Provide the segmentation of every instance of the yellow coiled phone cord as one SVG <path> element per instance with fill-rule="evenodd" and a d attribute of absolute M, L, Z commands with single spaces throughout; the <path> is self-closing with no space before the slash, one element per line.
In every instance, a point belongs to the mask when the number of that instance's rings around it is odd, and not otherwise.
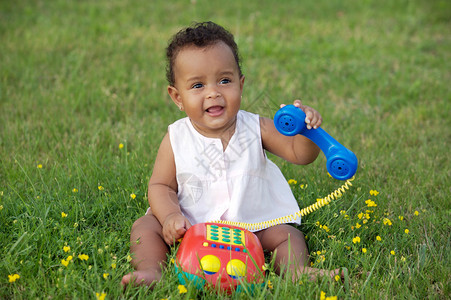
<path fill-rule="evenodd" d="M 346 181 L 343 185 L 325 197 L 317 200 L 317 202 L 304 208 L 297 212 L 293 214 L 267 221 L 255 223 L 249 223 L 232 221 L 222 220 L 212 222 L 216 223 L 223 224 L 240 227 L 252 231 L 256 231 L 276 225 L 288 223 L 292 223 L 301 216 L 305 216 L 322 207 L 328 205 L 331 201 L 339 198 L 352 186 L 352 182 L 355 177 L 352 177 Z"/>

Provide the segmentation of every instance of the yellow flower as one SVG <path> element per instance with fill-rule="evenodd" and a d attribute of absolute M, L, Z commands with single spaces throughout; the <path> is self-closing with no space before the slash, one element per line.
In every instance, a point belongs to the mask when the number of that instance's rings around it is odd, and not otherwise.
<path fill-rule="evenodd" d="M 405 262 L 406 260 L 406 259 L 403 255 L 401 258 L 401 261 Z"/>
<path fill-rule="evenodd" d="M 3 210 L 3 205 L 0 205 L 0 210 Z"/>
<path fill-rule="evenodd" d="M 99 300 L 104 300 L 107 295 L 107 294 L 103 292 L 101 293 L 96 293 L 96 299 Z"/>
<path fill-rule="evenodd" d="M 38 169 L 42 169 L 43 167 L 43 165 L 42 164 L 38 164 L 37 167 Z"/>
<path fill-rule="evenodd" d="M 380 236 L 376 236 L 376 240 L 379 241 L 381 241 L 382 240 Z"/>
<path fill-rule="evenodd" d="M 127 259 L 127 262 L 129 262 L 133 259 L 132 258 L 129 254 L 126 259 Z"/>
<path fill-rule="evenodd" d="M 308 186 L 308 184 L 301 184 L 300 187 L 302 189 L 306 189 Z"/>
<path fill-rule="evenodd" d="M 354 244 L 359 243 L 360 243 L 360 237 L 356 236 L 358 237 L 353 238 L 353 240 L 352 240 Z"/>
<path fill-rule="evenodd" d="M 297 181 L 293 179 L 289 179 L 288 182 L 288 184 L 291 184 L 289 185 L 293 184 L 297 184 Z"/>
<path fill-rule="evenodd" d="M 16 274 L 10 274 L 12 275 L 8 275 L 8 281 L 11 283 L 15 282 L 16 280 L 20 278 L 20 275 Z"/>
<path fill-rule="evenodd" d="M 405 229 L 404 233 L 405 232 L 407 234 L 409 234 L 409 229 Z"/>
<path fill-rule="evenodd" d="M 122 143 L 120 143 L 118 147 L 120 148 L 118 149 L 120 149 L 124 148 L 124 144 Z"/>
<path fill-rule="evenodd" d="M 112 269 L 114 269 L 118 266 L 117 265 L 116 263 L 112 263 L 111 266 Z"/>
<path fill-rule="evenodd" d="M 68 215 L 66 213 L 62 212 L 61 211 L 61 216 L 62 218 L 66 218 Z"/>
<path fill-rule="evenodd" d="M 368 207 L 377 207 L 377 204 L 373 201 L 369 199 L 364 202 L 366 203 Z"/>
<path fill-rule="evenodd" d="M 365 253 L 367 252 L 367 249 L 366 248 L 362 248 L 362 252 Z"/>
<path fill-rule="evenodd" d="M 403 221 L 401 220 L 403 220 L 403 216 L 398 216 L 399 220 Z"/>
<path fill-rule="evenodd" d="M 358 223 L 356 223 L 356 227 L 357 229 L 361 227 L 362 226 Z"/>
<path fill-rule="evenodd" d="M 66 260 L 69 261 L 71 261 L 73 258 L 73 256 L 69 255 Z"/>
<path fill-rule="evenodd" d="M 70 246 L 64 246 L 63 249 L 64 252 L 66 252 L 70 251 L 71 247 L 70 249 Z"/>
<path fill-rule="evenodd" d="M 187 290 L 185 286 L 183 285 L 178 285 L 178 289 L 180 294 L 187 293 Z"/>
<path fill-rule="evenodd" d="M 337 282 L 341 280 L 341 276 L 337 274 L 337 275 L 334 276 L 335 281 L 337 281 Z"/>
<path fill-rule="evenodd" d="M 109 277 L 109 273 L 103 273 L 103 278 L 106 279 Z"/>
<path fill-rule="evenodd" d="M 418 216 L 419 214 L 420 213 L 416 210 L 414 213 L 415 216 Z"/>
<path fill-rule="evenodd" d="M 320 300 L 337 300 L 337 296 L 328 296 L 327 298 L 325 292 L 321 291 L 320 294 Z"/>
<path fill-rule="evenodd" d="M 383 224 L 386 225 L 387 225 L 391 226 L 392 224 L 392 223 L 388 218 L 384 218 L 383 220 Z"/>
<path fill-rule="evenodd" d="M 88 260 L 89 258 L 89 256 L 85 254 L 79 254 L 78 257 L 80 260 Z"/>
<path fill-rule="evenodd" d="M 395 255 L 396 254 L 394 250 L 392 250 L 390 251 L 391 255 Z"/>
<path fill-rule="evenodd" d="M 72 191 L 73 193 L 77 193 L 78 191 L 77 187 L 76 189 L 75 187 Z"/>
<path fill-rule="evenodd" d="M 267 282 L 267 285 L 269 289 L 273 289 L 273 285 L 271 281 L 269 279 Z"/>
<path fill-rule="evenodd" d="M 61 261 L 62 265 L 64 265 L 66 268 L 68 266 L 69 262 L 68 260 L 62 259 Z"/>
<path fill-rule="evenodd" d="M 137 196 L 133 193 L 129 195 L 131 196 L 130 197 L 133 199 L 137 198 L 135 197 Z"/>
<path fill-rule="evenodd" d="M 100 185 L 98 186 L 98 190 L 102 191 L 103 189 L 104 191 L 104 187 Z"/>
<path fill-rule="evenodd" d="M 370 195 L 375 196 L 376 196 L 380 193 L 376 190 L 370 190 Z"/>
<path fill-rule="evenodd" d="M 340 213 L 342 215 L 346 214 L 346 211 L 345 210 L 341 210 Z"/>

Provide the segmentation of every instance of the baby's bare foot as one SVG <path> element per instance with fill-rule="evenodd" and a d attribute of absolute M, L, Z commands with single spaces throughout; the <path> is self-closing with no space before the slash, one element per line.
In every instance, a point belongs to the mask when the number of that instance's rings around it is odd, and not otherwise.
<path fill-rule="evenodd" d="M 149 270 L 145 271 L 141 270 L 142 271 L 135 271 L 128 274 L 122 277 L 121 284 L 125 289 L 128 285 L 136 286 L 145 285 L 151 287 L 153 287 L 161 278 L 161 271 L 152 271 L 154 270 L 149 271 Z"/>

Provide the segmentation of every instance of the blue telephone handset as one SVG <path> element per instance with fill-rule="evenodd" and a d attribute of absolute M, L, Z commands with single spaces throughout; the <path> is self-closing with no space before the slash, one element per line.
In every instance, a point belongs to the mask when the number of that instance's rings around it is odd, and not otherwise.
<path fill-rule="evenodd" d="M 327 158 L 327 169 L 330 175 L 336 179 L 345 180 L 352 178 L 356 172 L 358 164 L 358 161 L 356 155 L 342 145 L 321 128 L 313 129 L 307 129 L 305 122 L 306 115 L 301 109 L 293 105 L 286 105 L 277 111 L 274 117 L 274 123 L 277 130 L 281 133 L 288 136 L 293 136 L 297 134 L 300 134 L 308 138 L 318 145 Z"/>

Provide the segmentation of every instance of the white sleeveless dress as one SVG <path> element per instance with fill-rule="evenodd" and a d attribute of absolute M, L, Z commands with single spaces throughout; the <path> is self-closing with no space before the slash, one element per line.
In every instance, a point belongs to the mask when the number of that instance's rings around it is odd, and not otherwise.
<path fill-rule="evenodd" d="M 178 188 L 178 197 L 182 212 L 192 224 L 221 220 L 251 223 L 263 222 L 289 215 L 299 211 L 299 207 L 285 178 L 277 166 L 267 158 L 262 146 L 259 116 L 245 111 L 239 111 L 235 132 L 224 152 L 221 140 L 217 138 L 209 138 L 202 135 L 194 128 L 188 117 L 178 120 L 168 127 L 170 140 L 174 155 Z M 300 224 L 300 217 L 294 222 Z"/>

